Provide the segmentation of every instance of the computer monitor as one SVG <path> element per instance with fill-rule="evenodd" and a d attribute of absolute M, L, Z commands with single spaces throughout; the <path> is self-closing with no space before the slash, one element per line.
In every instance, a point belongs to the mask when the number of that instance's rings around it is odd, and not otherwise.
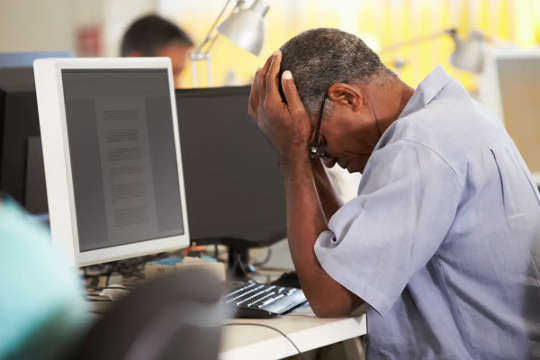
<path fill-rule="evenodd" d="M 124 58 L 120 59 L 41 59 L 34 62 L 34 69 L 52 237 L 67 253 L 76 265 L 82 266 L 181 248 L 189 245 L 189 237 L 178 126 L 170 60 L 166 58 Z"/>
<path fill-rule="evenodd" d="M 540 91 L 540 49 L 495 48 L 486 50 L 484 65 L 484 71 L 478 79 L 479 98 L 504 124 L 526 162 L 531 172 L 540 172 L 540 123 L 539 119 L 540 109 L 539 95 Z"/>
<path fill-rule="evenodd" d="M 250 86 L 236 87 L 192 89 L 177 89 L 176 93 L 185 175 L 187 203 L 189 218 L 191 239 L 200 243 L 220 242 L 238 250 L 269 245 L 286 237 L 286 208 L 284 187 L 279 167 L 277 153 L 262 134 L 248 114 L 248 102 Z M 229 253 L 230 266 L 234 261 L 233 256 L 240 256 L 242 261 L 247 262 L 247 251 L 241 251 L 234 254 Z"/>
<path fill-rule="evenodd" d="M 55 57 L 73 57 L 73 52 L 17 52 L 15 53 L 0 53 L 0 190 L 8 194 L 24 206 L 30 213 L 39 214 L 47 212 L 47 205 L 44 175 L 42 166 L 39 124 L 32 65 L 35 59 Z"/>
<path fill-rule="evenodd" d="M 36 99 L 35 95 L 34 80 L 32 68 L 9 68 L 0 70 L 0 189 L 21 203 L 25 204 L 25 191 L 26 175 L 25 168 L 27 154 L 28 136 L 39 136 L 39 129 Z"/>

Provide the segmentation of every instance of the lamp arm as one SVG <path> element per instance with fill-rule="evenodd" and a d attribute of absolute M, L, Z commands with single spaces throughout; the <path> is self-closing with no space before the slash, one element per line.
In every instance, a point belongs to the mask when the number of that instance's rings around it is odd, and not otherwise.
<path fill-rule="evenodd" d="M 448 28 L 450 29 L 445 29 L 428 35 L 415 38 L 411 40 L 393 44 L 383 48 L 379 52 L 379 54 L 390 52 L 398 50 L 403 47 L 413 46 L 423 42 L 433 40 L 439 37 L 447 34 L 452 36 L 456 34 L 456 28 Z"/>
<path fill-rule="evenodd" d="M 211 49 L 215 43 L 216 39 L 217 39 L 217 35 L 212 37 L 212 35 L 219 22 L 229 5 L 232 0 L 227 0 L 225 5 L 220 12 L 218 16 L 209 30 L 205 38 L 201 44 L 197 47 L 193 53 L 192 53 L 194 57 L 199 57 L 204 54 L 208 54 Z M 236 4 L 232 11 L 233 12 L 246 1 L 244 0 L 237 0 Z M 206 45 L 210 42 L 210 46 L 205 50 L 207 51 L 202 51 L 205 45 Z"/>

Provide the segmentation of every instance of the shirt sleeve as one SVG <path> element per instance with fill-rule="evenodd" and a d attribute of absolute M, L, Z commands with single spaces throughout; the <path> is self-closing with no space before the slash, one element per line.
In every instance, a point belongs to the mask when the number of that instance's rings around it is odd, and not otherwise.
<path fill-rule="evenodd" d="M 396 301 L 413 275 L 427 264 L 442 243 L 454 219 L 461 194 L 461 187 L 454 171 L 440 155 L 423 145 L 412 141 L 400 140 L 375 151 L 372 155 L 365 170 L 357 197 L 343 206 L 333 215 L 328 224 L 329 230 L 321 233 L 315 244 L 315 253 L 321 265 L 330 276 L 370 305 L 381 314 L 388 310 Z"/>

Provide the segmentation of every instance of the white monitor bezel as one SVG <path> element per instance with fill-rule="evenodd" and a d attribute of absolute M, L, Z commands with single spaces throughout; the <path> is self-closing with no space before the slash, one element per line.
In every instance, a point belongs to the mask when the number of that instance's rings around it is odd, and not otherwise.
<path fill-rule="evenodd" d="M 74 265 L 83 266 L 188 247 L 190 243 L 186 201 L 175 95 L 171 63 L 169 58 L 80 58 L 74 59 L 51 58 L 35 60 L 34 70 L 43 152 L 52 240 L 64 250 Z M 169 87 L 180 193 L 182 219 L 184 227 L 184 234 L 165 238 L 148 240 L 96 250 L 80 251 L 71 166 L 62 77 L 62 69 L 140 69 L 167 69 L 168 75 Z"/>

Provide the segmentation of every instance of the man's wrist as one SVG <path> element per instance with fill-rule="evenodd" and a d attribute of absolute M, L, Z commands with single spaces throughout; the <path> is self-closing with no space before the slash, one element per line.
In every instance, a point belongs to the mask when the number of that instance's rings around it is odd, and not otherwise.
<path fill-rule="evenodd" d="M 280 169 L 284 175 L 288 174 L 295 169 L 302 168 L 307 168 L 311 169 L 311 160 L 307 150 L 298 148 L 287 152 L 281 155 L 279 161 Z"/>

